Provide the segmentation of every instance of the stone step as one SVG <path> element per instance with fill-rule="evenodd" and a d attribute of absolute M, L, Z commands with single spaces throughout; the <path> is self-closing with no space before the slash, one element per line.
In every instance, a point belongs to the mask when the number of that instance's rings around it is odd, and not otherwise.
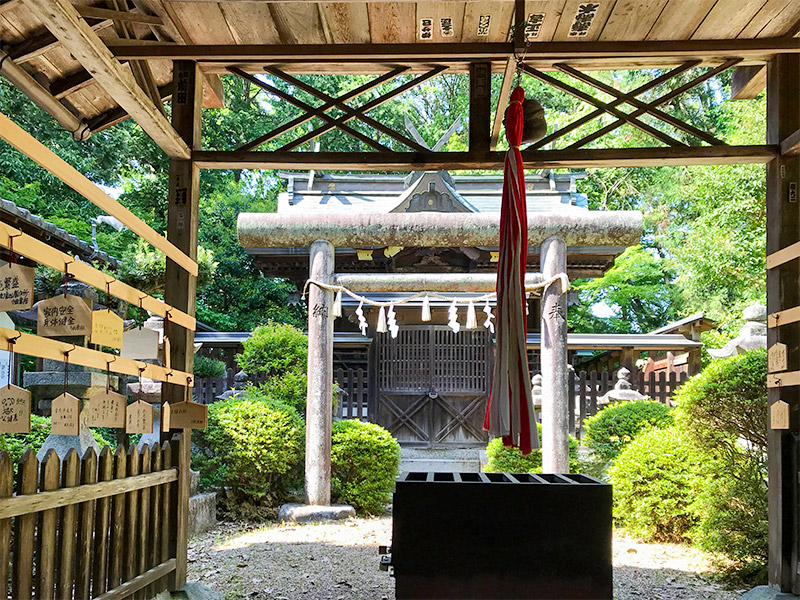
<path fill-rule="evenodd" d="M 428 458 L 416 456 L 412 458 L 402 458 L 400 468 L 404 472 L 480 472 L 481 468 L 481 464 L 477 452 L 473 458 Z"/>

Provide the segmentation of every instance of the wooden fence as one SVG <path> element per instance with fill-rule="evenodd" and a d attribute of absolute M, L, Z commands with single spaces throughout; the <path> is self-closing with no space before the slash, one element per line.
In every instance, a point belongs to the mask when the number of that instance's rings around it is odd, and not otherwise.
<path fill-rule="evenodd" d="M 178 434 L 169 442 L 139 450 L 133 445 L 125 452 L 121 447 L 114 453 L 106 446 L 98 456 L 92 448 L 81 457 L 72 449 L 62 462 L 54 450 L 50 450 L 41 464 L 30 449 L 21 457 L 16 474 L 7 452 L 0 453 L 0 580 L 6 583 L 6 596 L 16 600 L 32 598 L 43 600 L 150 598 L 166 589 L 178 589 L 185 583 L 188 521 L 189 465 L 189 439 Z"/>
<path fill-rule="evenodd" d="M 569 371 L 569 429 L 571 434 L 582 436 L 582 425 L 585 419 L 596 414 L 598 409 L 597 400 L 604 395 L 614 387 L 615 380 L 610 372 L 606 371 L 601 372 Z M 646 376 L 641 372 L 631 374 L 631 387 L 643 395 L 663 403 L 670 402 L 674 391 L 689 378 L 686 373 L 667 373 L 663 371 L 659 373 L 652 372 Z"/>
<path fill-rule="evenodd" d="M 339 396 L 336 413 L 336 417 L 340 419 L 353 418 L 367 421 L 371 417 L 368 402 L 368 386 L 367 373 L 365 369 L 359 368 L 357 369 L 336 369 L 334 377 L 336 382 L 343 392 Z"/>

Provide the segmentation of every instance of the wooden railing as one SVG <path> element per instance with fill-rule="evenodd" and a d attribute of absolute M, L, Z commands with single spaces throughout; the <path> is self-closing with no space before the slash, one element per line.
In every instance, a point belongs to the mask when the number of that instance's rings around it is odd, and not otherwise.
<path fill-rule="evenodd" d="M 188 439 L 176 434 L 172 441 L 139 450 L 132 445 L 126 453 L 121 447 L 113 454 L 108 446 L 97 455 L 91 447 L 81 459 L 74 449 L 63 460 L 51 449 L 40 464 L 32 450 L 24 452 L 15 472 L 8 453 L 0 452 L 0 581 L 6 588 L 6 596 L 16 600 L 34 598 L 43 600 L 149 598 L 167 589 L 176 590 L 185 583 L 186 569 L 189 469 Z"/>
<path fill-rule="evenodd" d="M 356 369 L 337 369 L 334 374 L 335 381 L 344 393 L 340 394 L 337 408 L 336 417 L 340 419 L 353 418 L 363 420 L 371 419 L 368 400 L 369 396 L 368 392 L 367 371 L 361 368 Z"/>
<path fill-rule="evenodd" d="M 608 371 L 599 372 L 569 371 L 569 429 L 571 434 L 582 436 L 582 425 L 585 419 L 597 413 L 598 409 L 597 400 L 613 388 L 615 381 Z M 652 372 L 647 376 L 640 372 L 630 375 L 631 387 L 643 395 L 663 403 L 670 402 L 674 391 L 688 379 L 687 373 L 677 374 L 673 372 L 668 375 L 664 372 L 656 373 Z"/>

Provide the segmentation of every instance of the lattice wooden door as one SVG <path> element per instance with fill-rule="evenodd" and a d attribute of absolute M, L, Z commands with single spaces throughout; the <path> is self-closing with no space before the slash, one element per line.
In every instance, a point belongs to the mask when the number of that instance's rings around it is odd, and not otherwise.
<path fill-rule="evenodd" d="M 486 330 L 463 330 L 456 335 L 446 326 L 413 326 L 401 328 L 397 338 L 382 336 L 378 343 L 378 385 L 377 422 L 387 428 L 403 445 L 430 446 L 477 446 L 486 444 L 486 434 L 481 428 L 488 388 L 489 348 L 490 339 Z"/>

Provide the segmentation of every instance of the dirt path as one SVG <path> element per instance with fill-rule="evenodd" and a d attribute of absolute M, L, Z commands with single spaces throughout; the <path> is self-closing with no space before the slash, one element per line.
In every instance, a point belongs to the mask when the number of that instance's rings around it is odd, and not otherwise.
<path fill-rule="evenodd" d="M 277 525 L 255 528 L 223 523 L 215 530 L 189 541 L 189 580 L 198 581 L 220 592 L 226 600 L 394 600 L 393 580 L 378 568 L 377 545 L 390 543 L 392 519 L 385 517 L 376 519 L 357 519 L 340 523 L 312 525 Z M 673 545 L 642 544 L 619 534 L 614 541 L 614 579 L 616 600 L 735 600 L 741 592 L 726 590 L 704 578 L 710 569 L 702 554 L 690 548 Z"/>

